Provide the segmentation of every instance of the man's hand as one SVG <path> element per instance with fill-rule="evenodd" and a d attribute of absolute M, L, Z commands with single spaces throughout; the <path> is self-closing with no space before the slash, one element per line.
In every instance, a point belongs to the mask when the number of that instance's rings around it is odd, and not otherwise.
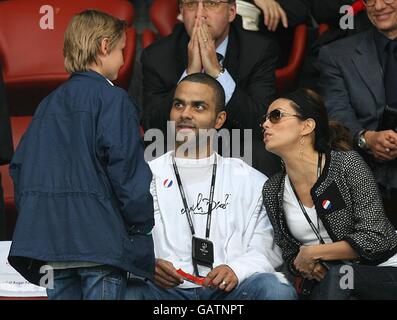
<path fill-rule="evenodd" d="M 219 265 L 212 270 L 208 273 L 203 284 L 203 287 L 209 287 L 207 286 L 216 287 L 221 290 L 228 292 L 232 290 L 237 286 L 238 282 L 238 278 L 234 272 L 229 266 L 225 265 Z"/>
<path fill-rule="evenodd" d="M 202 64 L 200 52 L 199 41 L 198 37 L 199 27 L 200 18 L 196 18 L 191 38 L 188 44 L 188 64 L 187 69 L 186 71 L 188 75 L 194 73 L 200 73 L 202 70 Z"/>
<path fill-rule="evenodd" d="M 377 160 L 386 161 L 394 160 L 397 156 L 397 133 L 392 130 L 387 130 L 385 131 L 378 131 L 380 132 L 372 131 L 367 131 L 364 135 L 368 145 L 372 152 L 374 156 Z"/>
<path fill-rule="evenodd" d="M 177 273 L 175 268 L 171 262 L 161 259 L 156 259 L 155 268 L 155 274 L 154 281 L 157 286 L 168 289 L 176 287 L 184 281 L 182 276 Z"/>
<path fill-rule="evenodd" d="M 285 12 L 279 4 L 279 3 L 274 0 L 254 0 L 254 4 L 262 10 L 264 17 L 264 23 L 267 27 L 269 31 L 275 31 L 281 21 L 285 29 L 288 27 L 288 20 L 287 16 Z"/>
<path fill-rule="evenodd" d="M 201 59 L 203 68 L 206 73 L 214 78 L 218 76 L 221 70 L 221 67 L 217 59 L 215 41 L 212 36 L 208 29 L 208 27 L 206 23 L 205 18 L 201 18 L 199 25 L 198 32 L 198 39 L 200 50 Z"/>

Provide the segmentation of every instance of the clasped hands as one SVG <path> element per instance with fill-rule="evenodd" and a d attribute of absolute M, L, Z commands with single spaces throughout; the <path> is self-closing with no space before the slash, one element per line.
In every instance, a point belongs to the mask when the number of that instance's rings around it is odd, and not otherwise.
<path fill-rule="evenodd" d="M 206 22 L 206 18 L 198 15 L 195 19 L 195 22 L 190 40 L 188 46 L 188 66 L 186 71 L 188 75 L 194 73 L 199 73 L 203 71 L 207 74 L 215 78 L 219 75 L 222 69 L 217 59 L 215 41 L 209 30 Z"/>
<path fill-rule="evenodd" d="M 380 132 L 372 131 L 366 131 L 365 136 L 367 143 L 373 154 L 376 159 L 382 161 L 389 161 L 395 159 L 397 156 L 397 133 L 391 130 L 378 131 Z"/>

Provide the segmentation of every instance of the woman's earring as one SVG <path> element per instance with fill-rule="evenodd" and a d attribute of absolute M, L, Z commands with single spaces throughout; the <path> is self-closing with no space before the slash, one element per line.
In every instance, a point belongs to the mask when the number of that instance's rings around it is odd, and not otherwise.
<path fill-rule="evenodd" d="M 303 157 L 303 149 L 304 141 L 304 137 L 302 137 L 299 143 L 300 143 L 299 150 L 299 157 L 302 161 Z"/>

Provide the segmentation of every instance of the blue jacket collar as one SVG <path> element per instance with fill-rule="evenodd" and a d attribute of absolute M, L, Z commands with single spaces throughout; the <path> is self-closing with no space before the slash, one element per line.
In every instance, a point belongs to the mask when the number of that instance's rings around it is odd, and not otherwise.
<path fill-rule="evenodd" d="M 104 81 L 110 84 L 107 79 L 106 77 L 95 71 L 89 70 L 90 71 L 76 72 L 75 72 L 71 74 L 71 78 L 78 77 L 87 77 L 99 80 Z"/>

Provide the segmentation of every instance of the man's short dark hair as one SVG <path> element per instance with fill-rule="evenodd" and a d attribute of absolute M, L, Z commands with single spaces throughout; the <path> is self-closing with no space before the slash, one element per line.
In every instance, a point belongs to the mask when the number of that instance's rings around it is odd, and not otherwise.
<path fill-rule="evenodd" d="M 189 81 L 191 82 L 204 84 L 210 87 L 212 90 L 215 98 L 216 110 L 215 110 L 217 114 L 225 109 L 225 92 L 221 84 L 215 79 L 207 74 L 203 73 L 193 73 L 183 78 L 180 82 Z"/>

